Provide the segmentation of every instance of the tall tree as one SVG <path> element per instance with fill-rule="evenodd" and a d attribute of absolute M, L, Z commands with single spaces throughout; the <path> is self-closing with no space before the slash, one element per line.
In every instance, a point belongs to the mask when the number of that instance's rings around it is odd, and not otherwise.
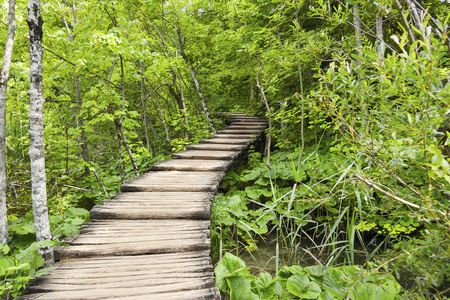
<path fill-rule="evenodd" d="M 30 87 L 28 91 L 30 111 L 30 126 L 29 130 L 30 140 L 30 148 L 29 152 L 31 173 L 32 203 L 36 234 L 37 241 L 50 240 L 51 238 L 50 226 L 48 214 L 47 199 L 45 161 L 44 142 L 43 133 L 44 129 L 43 122 L 43 107 L 44 103 L 43 92 L 43 85 L 42 62 L 43 57 L 42 38 L 43 34 L 42 29 L 43 21 L 40 14 L 40 0 L 28 0 L 28 14 L 27 21 L 29 28 L 30 75 Z M 46 266 L 54 262 L 53 247 L 45 247 L 38 250 L 46 262 Z"/>
<path fill-rule="evenodd" d="M 8 231 L 6 197 L 6 95 L 13 48 L 15 36 L 15 0 L 9 0 L 8 33 L 6 42 L 2 69 L 0 75 L 0 242 L 3 246 L 7 243 Z"/>

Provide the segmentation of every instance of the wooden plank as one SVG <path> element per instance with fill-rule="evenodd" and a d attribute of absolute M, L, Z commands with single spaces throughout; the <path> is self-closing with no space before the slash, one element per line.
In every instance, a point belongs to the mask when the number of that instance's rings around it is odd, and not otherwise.
<path fill-rule="evenodd" d="M 240 151 L 218 151 L 198 150 L 187 150 L 182 152 L 174 153 L 172 154 L 172 158 L 175 159 L 190 159 L 211 160 L 234 160 L 240 153 Z"/>
<path fill-rule="evenodd" d="M 204 150 L 225 151 L 239 151 L 243 150 L 249 146 L 247 145 L 241 145 L 221 144 L 215 144 L 201 143 L 203 144 L 187 145 L 186 148 L 188 150 Z"/>
<path fill-rule="evenodd" d="M 213 193 L 158 193 L 154 192 L 142 193 L 136 193 L 123 193 L 116 195 L 114 199 L 104 200 L 102 205 L 96 205 L 90 212 L 91 219 L 195 219 L 199 219 L 210 220 L 210 209 Z"/>
<path fill-rule="evenodd" d="M 212 144 L 221 144 L 234 145 L 232 144 L 241 145 L 248 145 L 253 141 L 256 139 L 243 139 L 223 138 L 209 138 L 211 139 L 201 140 L 200 139 L 199 143 Z"/>
<path fill-rule="evenodd" d="M 233 124 L 225 128 L 228 130 L 259 130 L 261 131 L 268 127 L 265 125 L 244 124 L 243 124 Z"/>
<path fill-rule="evenodd" d="M 232 125 L 258 125 L 262 126 L 263 125 L 268 126 L 268 121 L 266 120 L 234 120 L 229 124 Z"/>
<path fill-rule="evenodd" d="M 126 182 L 126 183 L 121 186 L 121 192 L 210 192 L 214 193 L 217 191 L 218 185 L 225 175 L 225 172 L 204 172 L 172 171 L 160 171 L 158 172 L 150 172 Z"/>
<path fill-rule="evenodd" d="M 224 171 L 228 170 L 231 165 L 231 161 L 217 160 L 211 160 L 189 159 L 178 159 L 174 160 L 168 160 L 164 161 L 154 164 L 151 168 L 152 171 L 199 171 L 203 172 L 220 171 Z M 198 176 L 192 174 L 191 174 L 193 178 Z M 197 177 L 197 183 L 199 179 Z"/>
<path fill-rule="evenodd" d="M 190 201 L 200 201 L 209 200 L 214 197 L 214 193 L 202 192 L 136 192 L 132 193 L 119 193 L 114 196 L 114 200 L 126 200 L 130 199 L 136 201 L 141 200 L 145 201 L 154 199 L 160 201 L 166 202 L 181 201 L 187 200 Z M 219 181 L 222 180 L 223 173 L 218 176 L 214 177 L 214 179 Z M 182 176 L 186 173 L 181 173 Z"/>
<path fill-rule="evenodd" d="M 257 134 L 246 134 L 248 135 L 240 134 L 217 134 L 213 136 L 213 138 L 217 138 L 234 139 L 249 139 L 251 140 L 259 138 Z"/>
<path fill-rule="evenodd" d="M 237 130 L 230 129 L 226 129 L 224 130 L 219 130 L 218 133 L 221 134 L 251 134 L 256 133 L 254 134 L 259 134 L 263 132 L 264 132 L 264 130 L 256 129 L 235 129 Z"/>
<path fill-rule="evenodd" d="M 80 265 L 97 265 L 103 267 L 107 264 L 111 264 L 124 263 L 128 265 L 133 264 L 137 264 L 143 266 L 147 264 L 159 263 L 191 261 L 198 259 L 210 258 L 210 251 L 208 250 L 206 251 L 187 252 L 179 253 L 157 254 L 152 255 L 130 256 L 121 256 L 101 257 L 78 259 L 62 261 L 57 266 L 57 270 L 67 268 L 75 267 L 80 269 Z"/>
<path fill-rule="evenodd" d="M 28 290 L 31 292 L 49 292 L 56 291 L 60 292 L 65 291 L 77 291 L 105 289 L 118 289 L 127 288 L 131 286 L 138 288 L 152 287 L 157 290 L 164 286 L 171 286 L 176 289 L 175 285 L 186 286 L 192 285 L 192 290 L 200 286 L 204 286 L 206 282 L 211 286 L 210 282 L 213 277 L 181 278 L 178 279 L 174 278 L 149 278 L 144 276 L 139 278 L 133 277 L 132 281 L 123 282 L 123 274 L 119 273 L 118 272 L 116 280 L 110 280 L 109 282 L 92 280 L 78 280 L 78 282 L 74 284 L 67 284 L 63 282 L 54 282 L 47 280 L 43 280 L 41 284 L 32 286 Z"/>
<path fill-rule="evenodd" d="M 42 300 L 80 299 L 90 300 L 120 298 L 120 299 L 149 300 L 203 300 L 220 299 L 220 293 L 216 287 L 199 287 L 195 289 L 176 291 L 172 291 L 158 292 L 152 291 L 152 288 L 141 288 L 137 289 L 133 287 L 128 288 L 118 289 L 105 289 L 74 292 L 70 291 L 47 293 L 40 293 L 21 296 L 16 297 L 17 300 L 33 300 L 37 299 Z"/>
<path fill-rule="evenodd" d="M 155 241 L 145 242 L 136 242 L 113 244 L 90 245 L 80 246 L 63 246 L 54 248 L 55 255 L 55 259 L 58 260 L 65 258 L 85 257 L 96 256 L 108 256 L 115 255 L 119 256 L 124 255 L 137 255 L 159 253 L 167 253 L 182 252 L 203 250 L 211 248 L 209 239 L 199 238 L 198 239 L 184 240 Z"/>

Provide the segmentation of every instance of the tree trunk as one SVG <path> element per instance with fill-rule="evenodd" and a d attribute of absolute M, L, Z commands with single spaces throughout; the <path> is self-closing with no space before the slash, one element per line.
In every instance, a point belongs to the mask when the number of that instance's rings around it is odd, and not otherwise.
<path fill-rule="evenodd" d="M 382 9 L 380 8 L 377 14 L 376 25 L 376 34 L 378 42 L 377 49 L 379 56 L 381 59 L 384 58 L 385 46 L 383 32 L 383 24 Z"/>
<path fill-rule="evenodd" d="M 139 65 L 140 63 L 141 81 L 141 95 L 142 105 L 144 120 L 144 126 L 146 142 L 146 146 L 148 151 L 150 151 L 150 143 L 148 131 L 147 122 L 146 102 L 145 91 L 144 77 L 142 65 L 142 63 L 140 60 Z M 153 153 L 153 148 L 152 151 Z"/>
<path fill-rule="evenodd" d="M 126 149 L 131 161 L 134 172 L 136 176 L 139 176 L 139 172 L 133 155 L 128 143 L 126 137 L 124 133 L 122 124 L 125 113 L 125 103 L 126 105 L 125 98 L 125 89 L 124 78 L 123 59 L 121 55 L 120 54 L 121 70 L 121 76 L 122 96 L 122 113 L 121 117 L 119 121 L 119 126 L 118 128 L 122 137 L 124 145 L 125 145 Z"/>
<path fill-rule="evenodd" d="M 415 41 L 415 36 L 408 21 L 409 20 L 407 20 L 402 7 L 398 0 L 394 0 L 394 2 L 400 14 L 403 26 L 404 26 L 408 34 L 409 39 L 411 44 L 413 44 Z"/>
<path fill-rule="evenodd" d="M 355 30 L 355 35 L 357 52 L 355 53 L 359 56 L 360 54 L 360 50 L 362 46 L 361 33 L 361 23 L 359 11 L 360 10 L 360 6 L 358 3 L 353 5 L 354 24 Z"/>
<path fill-rule="evenodd" d="M 178 66 L 177 68 L 177 73 L 179 82 L 180 92 L 181 99 L 185 122 L 186 127 L 185 134 L 185 138 L 188 139 L 190 134 L 189 131 L 189 125 L 187 112 L 185 99 L 184 96 L 184 92 L 183 85 L 180 68 Z M 176 52 L 176 59 L 178 59 L 178 49 L 177 40 L 175 37 L 174 41 Z M 177 25 L 176 21 L 174 22 L 175 26 L 174 31 L 175 29 L 175 35 L 177 35 Z"/>
<path fill-rule="evenodd" d="M 177 30 L 178 36 L 180 51 L 180 53 L 187 65 L 191 74 L 191 76 L 193 80 L 199 97 L 201 101 L 204 113 L 207 120 L 208 124 L 213 132 L 215 134 L 216 134 L 216 130 L 210 116 L 206 101 L 200 88 L 200 85 L 196 77 L 195 71 L 193 69 L 191 65 L 187 56 L 184 51 L 184 47 L 183 42 L 181 38 L 181 30 L 179 29 Z"/>
<path fill-rule="evenodd" d="M 45 162 L 44 142 L 43 133 L 44 129 L 43 122 L 43 107 L 44 103 L 43 92 L 43 87 L 42 60 L 43 56 L 42 41 L 42 28 L 43 22 L 40 13 L 40 0 L 28 0 L 28 15 L 27 22 L 29 27 L 30 75 L 30 87 L 28 91 L 30 110 L 30 127 L 29 131 L 30 139 L 30 148 L 29 152 L 31 172 L 31 182 L 33 211 L 37 241 L 47 240 L 51 240 L 50 223 L 49 224 L 47 201 Z M 45 247 L 38 250 L 48 266 L 54 262 L 53 247 Z"/>
<path fill-rule="evenodd" d="M 84 120 L 80 113 L 82 105 L 81 89 L 80 88 L 79 77 L 76 75 L 74 75 L 75 88 L 76 92 L 76 100 L 77 104 L 76 119 L 77 127 L 80 128 L 81 133 L 78 140 L 81 145 L 81 152 L 79 145 L 78 148 L 82 158 L 85 162 L 85 168 L 84 176 L 89 176 L 90 172 L 88 165 L 89 163 L 89 155 L 86 136 L 84 128 Z M 69 39 L 73 43 L 74 41 L 74 36 L 71 31 L 66 19 L 62 12 L 62 19 L 64 23 Z M 74 22 L 75 26 L 77 23 L 77 17 L 76 10 L 75 1 L 72 1 L 72 10 Z M 62 8 L 59 2 L 57 3 L 60 9 Z"/>
<path fill-rule="evenodd" d="M 0 75 L 0 243 L 6 246 L 8 235 L 7 211 L 6 200 L 6 191 L 7 187 L 6 182 L 6 96 L 8 79 L 15 36 L 15 0 L 9 0 L 8 33 L 6 42 L 2 69 Z"/>

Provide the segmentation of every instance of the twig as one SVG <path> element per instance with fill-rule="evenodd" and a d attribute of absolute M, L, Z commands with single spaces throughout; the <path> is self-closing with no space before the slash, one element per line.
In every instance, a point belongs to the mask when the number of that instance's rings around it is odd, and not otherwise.
<path fill-rule="evenodd" d="M 85 191 L 91 191 L 91 190 L 83 188 L 78 187 L 65 184 L 62 184 L 62 186 L 78 190 Z"/>
<path fill-rule="evenodd" d="M 421 209 L 428 210 L 427 208 L 414 204 L 408 201 L 398 197 L 382 189 L 369 179 L 363 177 L 358 174 L 354 174 L 354 177 L 371 187 L 385 195 L 395 200 L 413 208 L 417 209 Z M 430 208 L 430 210 L 441 214 L 445 216 L 446 216 L 446 213 L 436 210 L 431 210 Z"/>
<path fill-rule="evenodd" d="M 313 260 L 321 266 L 323 266 L 323 263 L 317 258 L 308 250 L 304 248 L 300 248 L 313 258 Z"/>

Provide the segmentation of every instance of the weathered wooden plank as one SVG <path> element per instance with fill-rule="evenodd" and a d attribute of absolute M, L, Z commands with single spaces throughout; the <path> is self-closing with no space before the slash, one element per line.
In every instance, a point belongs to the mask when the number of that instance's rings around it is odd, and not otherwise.
<path fill-rule="evenodd" d="M 172 158 L 175 159 L 181 159 L 214 160 L 234 160 L 240 153 L 240 151 L 217 151 L 197 150 L 187 150 L 182 152 L 174 153 L 172 154 Z"/>
<path fill-rule="evenodd" d="M 268 127 L 265 125 L 246 124 L 233 124 L 225 128 L 228 130 L 258 130 L 263 131 L 263 130 Z"/>
<path fill-rule="evenodd" d="M 209 139 L 203 140 L 199 140 L 199 143 L 210 144 L 221 144 L 234 145 L 232 144 L 241 145 L 248 145 L 253 141 L 256 139 L 244 139 L 224 138 L 211 138 Z"/>
<path fill-rule="evenodd" d="M 155 242 L 176 241 L 182 239 L 188 239 L 192 240 L 197 239 L 207 239 L 209 236 L 209 231 L 193 231 L 189 232 L 169 231 L 164 235 L 164 231 L 156 232 L 149 232 L 141 231 L 139 236 L 134 236 L 133 231 L 130 231 L 129 234 L 119 235 L 100 234 L 90 235 L 85 234 L 73 239 L 67 242 L 71 245 L 100 245 L 113 244 L 140 243 Z"/>
<path fill-rule="evenodd" d="M 187 145 L 186 148 L 188 150 L 204 150 L 225 151 L 239 151 L 243 150 L 249 146 L 247 145 L 240 145 L 220 144 L 212 144 L 202 143 L 204 144 Z"/>
<path fill-rule="evenodd" d="M 199 238 L 198 239 L 184 240 L 155 241 L 145 242 L 137 242 L 113 244 L 90 245 L 80 246 L 63 246 L 54 248 L 55 255 L 55 259 L 58 260 L 65 258 L 85 257 L 96 256 L 108 256 L 115 255 L 119 256 L 124 255 L 137 255 L 159 253 L 165 253 L 182 252 L 203 250 L 211 248 L 209 239 Z"/>
<path fill-rule="evenodd" d="M 156 172 L 151 172 L 135 178 L 127 182 L 121 186 L 121 191 L 124 192 L 202 192 L 210 192 L 215 193 L 217 190 L 219 182 L 224 178 L 226 172 L 201 172 L 173 171 L 160 171 Z"/>
<path fill-rule="evenodd" d="M 132 193 L 119 193 L 114 196 L 114 200 L 120 200 L 120 201 L 129 199 L 136 200 L 150 200 L 155 199 L 159 201 L 169 202 L 176 201 L 184 200 L 193 201 L 197 201 L 210 200 L 214 195 L 213 193 L 203 192 L 136 192 Z M 219 176 L 214 177 L 214 179 L 219 181 L 223 178 L 223 174 Z M 186 173 L 180 172 L 180 175 L 182 176 Z M 160 174 L 161 172 L 157 173 Z"/>
<path fill-rule="evenodd" d="M 218 133 L 221 134 L 259 134 L 263 132 L 265 130 L 255 129 L 226 129 L 222 130 L 219 130 Z"/>
<path fill-rule="evenodd" d="M 42 284 L 35 285 L 27 289 L 31 292 L 74 291 L 72 292 L 88 290 L 109 289 L 119 289 L 133 287 L 137 288 L 152 287 L 157 290 L 164 286 L 172 286 L 174 290 L 178 290 L 174 285 L 189 287 L 190 284 L 193 289 L 206 284 L 210 286 L 211 277 L 183 278 L 175 279 L 177 278 L 163 278 L 163 279 L 143 277 L 138 278 L 134 277 L 132 281 L 123 282 L 123 274 L 117 273 L 117 280 L 106 282 L 103 280 L 98 281 L 94 280 L 85 280 L 79 279 L 77 283 L 73 284 L 67 284 L 63 282 L 54 282 L 46 280 L 43 280 Z"/>
<path fill-rule="evenodd" d="M 114 256 L 106 257 L 82 258 L 62 261 L 57 266 L 57 270 L 74 267 L 77 268 L 89 266 L 95 267 L 95 266 L 103 268 L 108 264 L 113 264 L 117 265 L 122 263 L 128 265 L 138 265 L 144 268 L 146 264 L 161 263 L 176 262 L 175 266 L 183 262 L 187 261 L 189 262 L 197 260 L 210 259 L 210 253 L 209 249 L 204 251 L 200 251 L 177 253 L 159 254 L 135 256 L 119 256 L 121 257 Z M 148 269 L 154 271 L 153 269 Z"/>
<path fill-rule="evenodd" d="M 233 121 L 229 124 L 232 125 L 266 125 L 266 126 L 268 125 L 268 121 L 267 120 L 259 119 L 260 120 L 255 119 L 253 120 L 231 120 Z"/>
<path fill-rule="evenodd" d="M 211 202 L 213 195 L 212 193 L 158 193 L 154 192 L 142 193 L 123 193 L 116 195 L 114 199 L 104 200 L 102 205 L 97 205 L 90 211 L 91 219 L 184 219 L 209 219 Z"/>
<path fill-rule="evenodd" d="M 210 205 L 206 203 L 205 204 L 197 207 L 186 207 L 168 206 L 159 208 L 155 208 L 152 204 L 147 207 L 131 207 L 126 205 L 122 205 L 115 207 L 105 207 L 95 206 L 90 212 L 91 219 L 169 219 L 210 219 Z"/>
<path fill-rule="evenodd" d="M 130 287 L 131 288 L 124 288 L 119 290 L 113 289 L 82 291 L 76 293 L 69 291 L 61 292 L 45 293 L 31 294 L 29 295 L 16 297 L 17 300 L 33 300 L 37 299 L 42 300 L 80 299 L 90 300 L 120 298 L 120 299 L 149 300 L 193 300 L 220 299 L 220 293 L 216 287 L 209 287 L 205 288 L 199 287 L 196 289 L 177 291 L 157 292 L 151 291 L 152 287 L 147 289 Z"/>
<path fill-rule="evenodd" d="M 213 138 L 217 138 L 234 139 L 248 139 L 253 140 L 258 138 L 258 135 L 256 134 L 249 134 L 245 135 L 237 134 L 217 134 L 213 136 Z"/>
<path fill-rule="evenodd" d="M 130 273 L 129 276 L 133 275 L 140 276 L 156 276 L 180 274 L 180 278 L 186 277 L 181 273 L 199 273 L 195 276 L 201 276 L 206 270 L 213 271 L 210 258 L 194 258 L 190 261 L 182 260 L 169 260 L 160 262 L 158 261 L 151 261 L 151 264 L 154 268 L 149 269 L 147 264 L 142 261 L 139 265 L 137 261 L 141 255 L 134 260 L 119 261 L 109 260 L 108 265 L 104 264 L 79 263 L 79 265 L 70 267 L 59 267 L 48 275 L 42 278 L 66 278 L 68 275 L 74 278 L 70 280 L 76 280 L 79 278 L 94 277 L 101 273 L 103 277 L 110 273 L 108 276 L 113 276 L 117 273 Z M 152 254 L 155 255 L 162 255 L 160 254 Z"/>
<path fill-rule="evenodd" d="M 178 159 L 176 160 L 168 160 L 164 161 L 154 164 L 151 168 L 152 171 L 199 171 L 203 172 L 218 171 L 226 171 L 231 165 L 231 161 L 219 160 L 211 160 L 189 159 Z M 191 177 L 197 177 L 194 173 Z"/>

